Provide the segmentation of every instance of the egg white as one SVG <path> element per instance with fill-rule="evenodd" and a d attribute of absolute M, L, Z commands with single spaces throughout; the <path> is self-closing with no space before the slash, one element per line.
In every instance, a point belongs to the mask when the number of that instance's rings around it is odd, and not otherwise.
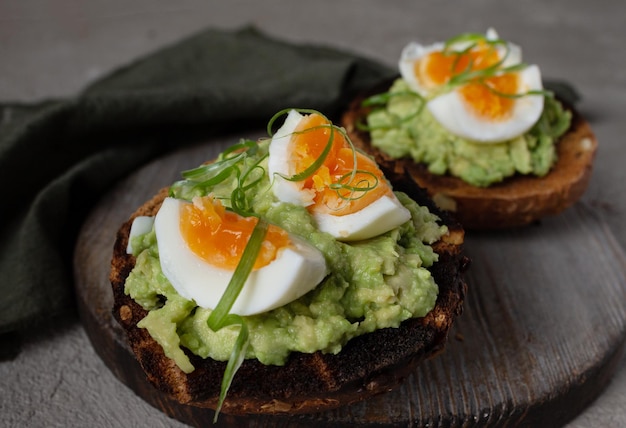
<path fill-rule="evenodd" d="M 423 57 L 434 51 L 438 51 L 444 49 L 444 43 L 440 42 L 425 46 L 418 43 L 412 42 L 403 49 L 399 63 L 399 68 L 402 78 L 406 81 L 410 88 L 424 97 L 427 101 L 426 105 L 429 111 L 440 124 L 450 133 L 477 143 L 496 143 L 512 139 L 528 131 L 536 122 L 542 114 L 544 103 L 543 95 L 527 95 L 515 99 L 512 114 L 505 119 L 494 120 L 478 116 L 464 100 L 458 88 L 446 93 L 439 94 L 436 87 L 430 86 L 428 82 L 421 82 L 416 75 L 414 67 Z M 543 89 L 541 74 L 538 66 L 531 65 L 518 72 L 520 86 L 517 93 L 524 93 L 530 91 L 539 91 Z M 501 67 L 507 67 L 521 63 L 522 59 L 522 52 L 519 46 L 509 42 L 505 44 L 496 46 L 501 58 L 505 58 Z M 486 33 L 486 40 L 498 40 L 499 36 L 494 29 L 490 28 Z M 453 50 L 462 50 L 470 45 L 466 42 L 452 44 Z"/>
<path fill-rule="evenodd" d="M 265 312 L 284 305 L 300 297 L 316 287 L 327 274 L 326 262 L 321 252 L 306 242 L 295 236 L 290 235 L 292 245 L 279 250 L 276 259 L 268 265 L 252 271 L 231 310 L 232 313 L 244 316 Z M 181 204 L 188 203 L 168 196 L 164 201 L 155 219 L 154 225 L 157 241 L 161 266 L 164 275 L 180 295 L 197 303 L 200 307 L 213 309 L 222 297 L 233 274 L 232 270 L 213 266 L 196 255 L 188 246 L 180 231 L 180 212 Z"/>
<path fill-rule="evenodd" d="M 368 206 L 353 213 L 341 216 L 326 213 L 314 212 L 313 217 L 319 230 L 330 234 L 337 239 L 343 241 L 352 241 L 366 239 L 379 235 L 401 225 L 410 219 L 411 215 L 407 208 L 402 205 L 393 194 L 383 196 Z M 306 207 L 312 204 L 315 193 L 311 190 L 302 188 L 302 184 L 284 179 L 295 174 L 292 160 L 292 152 L 290 146 L 290 138 L 304 116 L 295 110 L 291 110 L 281 128 L 274 134 L 269 147 L 268 171 L 270 179 L 274 180 L 272 187 L 274 194 L 280 201 L 291 203 Z"/>
<path fill-rule="evenodd" d="M 399 201 L 395 196 L 385 195 L 369 205 L 354 213 L 341 216 L 337 216 L 324 213 L 314 213 L 313 216 L 317 223 L 318 228 L 322 231 L 329 233 L 339 240 L 346 241 L 354 241 L 366 239 L 382 234 L 406 222 L 411 219 L 411 214 Z"/>
<path fill-rule="evenodd" d="M 132 243 L 133 237 L 145 234 L 151 231 L 154 223 L 154 216 L 137 216 L 132 222 L 127 245 L 126 251 L 129 255 L 133 253 Z"/>

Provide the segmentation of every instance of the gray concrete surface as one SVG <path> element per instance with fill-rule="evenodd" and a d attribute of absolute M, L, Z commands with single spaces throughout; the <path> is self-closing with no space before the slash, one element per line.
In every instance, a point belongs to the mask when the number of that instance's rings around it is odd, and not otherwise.
<path fill-rule="evenodd" d="M 0 101 L 31 101 L 74 94 L 90 82 L 118 66 L 204 28 L 235 28 L 251 24 L 276 37 L 295 42 L 323 44 L 350 50 L 392 65 L 396 63 L 400 50 L 408 41 L 418 38 L 427 41 L 441 40 L 462 31 L 482 31 L 493 25 L 501 36 L 521 44 L 527 61 L 539 64 L 545 77 L 564 79 L 575 85 L 584 97 L 579 108 L 590 120 L 600 142 L 596 171 L 584 200 L 598 209 L 622 246 L 626 248 L 626 199 L 624 195 L 626 148 L 626 49 L 625 2 L 607 0 L 510 1 L 506 0 L 439 1 L 427 0 L 319 0 L 314 2 L 237 0 L 231 1 L 199 0 L 78 1 L 74 0 L 0 0 Z M 68 314 L 67 318 L 34 336 L 24 338 L 19 356 L 0 363 L 0 425 L 9 427 L 132 426 L 169 427 L 182 426 L 141 401 L 112 375 L 94 352 L 75 314 Z M 626 358 L 601 397 L 567 426 L 573 428 L 626 426 Z"/>

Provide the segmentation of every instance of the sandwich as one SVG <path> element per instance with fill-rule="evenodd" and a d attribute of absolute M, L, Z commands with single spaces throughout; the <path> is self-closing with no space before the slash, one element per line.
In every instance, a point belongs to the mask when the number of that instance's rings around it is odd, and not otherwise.
<path fill-rule="evenodd" d="M 520 47 L 499 37 L 495 30 L 490 29 L 484 34 L 465 33 L 443 42 L 427 45 L 411 42 L 402 51 L 399 63 L 399 75 L 364 92 L 350 102 L 341 119 L 341 123 L 356 146 L 373 156 L 388 176 L 409 174 L 418 185 L 424 188 L 440 208 L 453 212 L 465 229 L 487 229 L 517 227 L 534 223 L 546 216 L 558 214 L 577 201 L 588 187 L 597 146 L 597 141 L 588 123 L 567 98 L 555 91 L 568 85 L 544 85 L 539 67 L 523 63 Z"/>
<path fill-rule="evenodd" d="M 181 404 L 233 415 L 316 413 L 356 402 L 397 387 L 417 364 L 442 352 L 455 319 L 461 314 L 467 286 L 463 275 L 470 261 L 463 253 L 464 230 L 454 217 L 436 207 L 423 190 L 407 177 L 390 183 L 372 158 L 354 147 L 345 132 L 317 110 L 288 109 L 277 113 L 268 123 L 268 137 L 255 141 L 243 139 L 213 159 L 181 173 L 181 179 L 162 189 L 134 212 L 118 231 L 112 257 L 110 277 L 114 298 L 113 315 L 124 331 L 131 349 L 152 385 Z"/>

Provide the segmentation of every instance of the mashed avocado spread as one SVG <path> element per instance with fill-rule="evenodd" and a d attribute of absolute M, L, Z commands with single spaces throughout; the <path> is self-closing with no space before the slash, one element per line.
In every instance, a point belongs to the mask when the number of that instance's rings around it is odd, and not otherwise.
<path fill-rule="evenodd" d="M 542 176 L 548 173 L 557 158 L 555 142 L 569 127 L 571 119 L 571 113 L 563 108 L 557 100 L 550 96 L 546 96 L 544 110 L 538 122 L 526 133 L 514 139 L 493 144 L 485 144 L 475 143 L 453 135 L 444 129 L 423 106 L 422 100 L 414 95 L 405 95 L 411 92 L 406 82 L 399 78 L 392 85 L 389 91 L 389 100 L 385 107 L 371 112 L 366 120 L 373 145 L 394 158 L 412 158 L 415 162 L 427 164 L 431 173 L 440 175 L 449 174 L 459 178 L 474 186 L 486 187 L 517 174 L 531 174 Z"/>
<path fill-rule="evenodd" d="M 253 166 L 259 161 L 259 174 L 252 187 L 246 189 L 246 197 L 250 198 L 256 214 L 292 233 L 300 235 L 323 253 L 331 273 L 312 291 L 287 305 L 262 314 L 244 317 L 249 333 L 249 343 L 244 357 L 258 359 L 262 364 L 283 365 L 291 352 L 311 353 L 319 350 L 326 353 L 337 353 L 347 341 L 356 336 L 387 327 L 397 327 L 407 318 L 425 316 L 434 306 L 439 289 L 427 268 L 437 261 L 437 255 L 429 245 L 446 233 L 447 228 L 436 223 L 439 219 L 426 208 L 419 206 L 405 194 L 396 192 L 398 198 L 411 212 L 412 220 L 386 233 L 364 241 L 343 243 L 316 229 L 311 216 L 303 207 L 277 201 L 270 189 L 271 183 L 267 171 L 268 141 L 260 141 L 255 154 L 243 160 Z M 155 231 L 133 238 L 133 253 L 136 257 L 136 264 L 126 281 L 125 292 L 150 313 L 140 323 L 162 346 L 166 355 L 174 360 L 185 373 L 194 369 L 181 347 L 203 358 L 228 360 L 237 338 L 239 326 L 230 326 L 214 331 L 206 324 L 211 310 L 200 307 L 179 295 L 161 272 Z M 236 182 L 235 175 L 208 189 L 227 206 Z M 191 188 L 176 196 L 187 199 L 204 194 L 208 191 Z"/>

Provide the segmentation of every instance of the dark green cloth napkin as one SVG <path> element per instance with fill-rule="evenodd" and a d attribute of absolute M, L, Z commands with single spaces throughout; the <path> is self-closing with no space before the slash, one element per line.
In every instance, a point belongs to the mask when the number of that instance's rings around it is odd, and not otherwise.
<path fill-rule="evenodd" d="M 320 46 L 290 44 L 275 40 L 250 27 L 232 32 L 207 30 L 130 64 L 91 85 L 75 97 L 32 104 L 0 104 L 0 181 L 3 186 L 0 219 L 0 333 L 15 332 L 73 309 L 72 254 L 74 243 L 82 222 L 99 197 L 116 182 L 149 160 L 170 150 L 226 130 L 232 132 L 243 124 L 252 127 L 264 125 L 279 110 L 290 107 L 314 108 L 333 118 L 351 94 L 381 79 L 392 76 L 396 71 L 350 53 Z"/>

